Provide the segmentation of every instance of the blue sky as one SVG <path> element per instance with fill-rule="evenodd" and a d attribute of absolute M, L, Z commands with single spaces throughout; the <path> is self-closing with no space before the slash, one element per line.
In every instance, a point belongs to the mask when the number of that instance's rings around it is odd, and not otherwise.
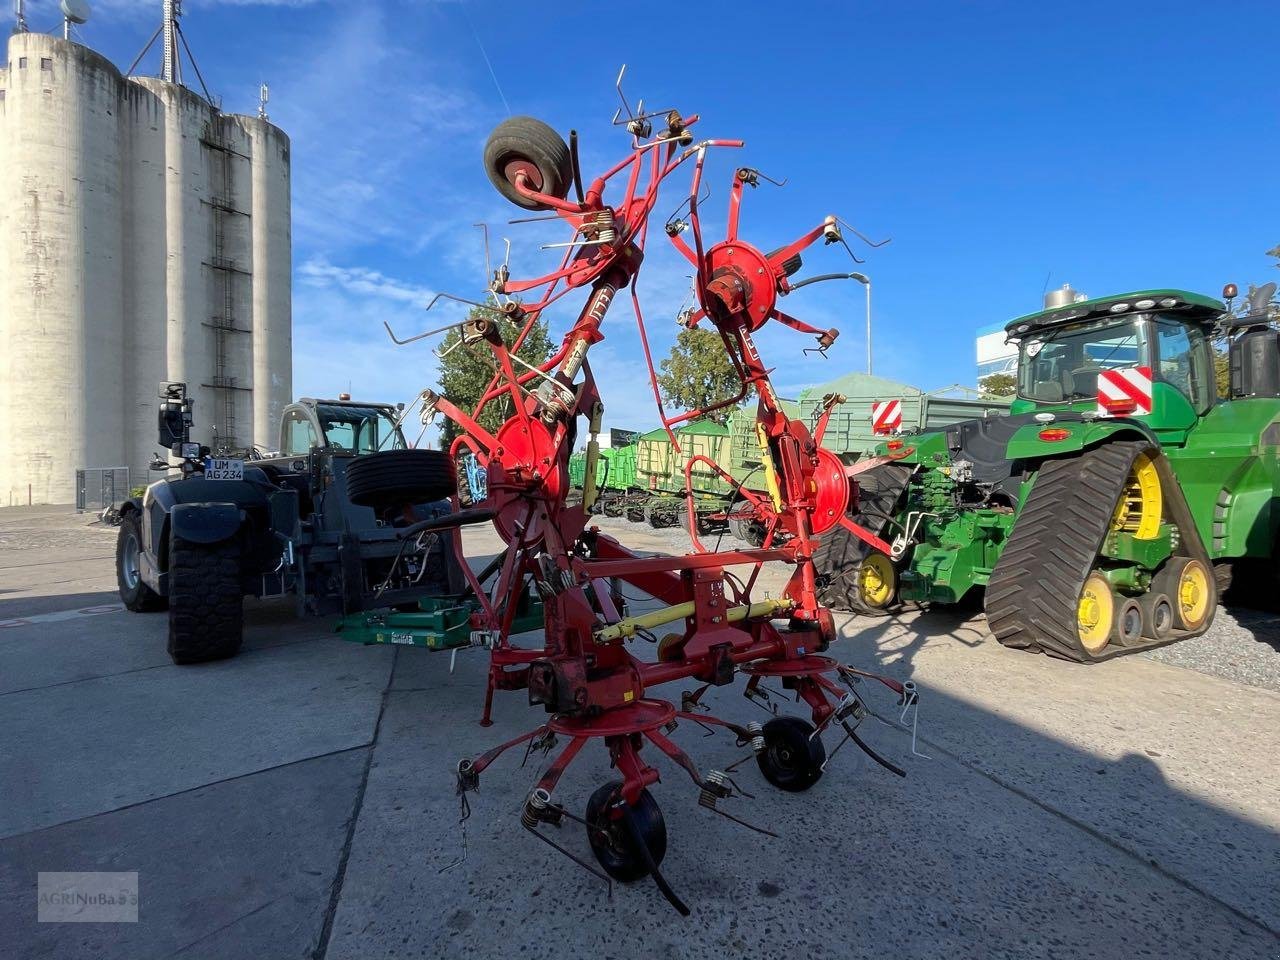
<path fill-rule="evenodd" d="M 721 156 L 709 172 L 711 233 L 720 232 L 731 167 L 745 162 L 789 184 L 752 192 L 743 214 L 743 237 L 769 249 L 835 213 L 889 246 L 863 253 L 875 287 L 876 373 L 930 389 L 974 379 L 974 331 L 1035 309 L 1045 286 L 1066 282 L 1093 295 L 1154 286 L 1179 286 L 1213 294 L 1229 279 L 1244 284 L 1275 276 L 1263 251 L 1280 242 L 1273 45 L 1274 5 L 1267 3 L 941 3 L 574 3 L 186 0 L 184 26 L 206 79 L 228 111 L 253 112 L 260 81 L 271 84 L 270 116 L 293 137 L 295 391 L 317 395 L 348 388 L 369 397 L 406 400 L 435 381 L 435 361 L 427 347 L 393 348 L 379 322 L 410 332 L 450 317 L 420 310 L 434 290 L 478 296 L 483 280 L 479 220 L 514 242 L 513 275 L 533 276 L 551 265 L 536 243 L 560 237 L 505 223 L 515 212 L 489 187 L 479 160 L 486 133 L 512 109 L 583 136 L 585 174 L 623 155 L 627 138 L 610 127 L 617 67 L 626 61 L 629 96 L 703 115 L 699 135 L 743 138 L 746 150 Z M 864 366 L 862 288 L 851 283 L 808 287 L 783 304 L 790 313 L 845 332 L 827 361 L 800 353 L 810 340 L 783 328 L 762 330 L 761 349 L 783 394 Z M 641 427 L 656 422 L 629 310 L 619 302 L 593 355 L 613 424 Z M 159 21 L 160 0 L 100 0 L 80 39 L 127 66 Z M 687 286 L 686 274 L 659 233 L 640 282 L 652 336 L 664 354 Z M 804 273 L 855 269 L 839 248 L 815 248 Z M 38 30 L 54 25 L 53 0 L 31 0 L 29 18 Z M 659 223 L 677 205 L 688 181 L 679 175 L 657 206 Z M 563 333 L 575 310 L 567 305 L 551 315 L 553 336 Z M 155 53 L 138 72 L 159 70 Z"/>

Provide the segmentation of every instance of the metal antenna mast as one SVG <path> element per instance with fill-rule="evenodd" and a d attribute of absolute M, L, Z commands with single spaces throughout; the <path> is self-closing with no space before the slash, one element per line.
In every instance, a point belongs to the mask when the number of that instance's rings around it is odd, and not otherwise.
<path fill-rule="evenodd" d="M 177 83 L 181 83 L 181 60 L 178 47 L 180 32 L 177 19 L 181 16 L 181 0 L 163 0 L 163 54 L 161 80 Z"/>
<path fill-rule="evenodd" d="M 25 0 L 14 0 L 13 7 L 15 18 L 15 24 L 14 33 L 20 33 L 29 32 L 25 16 Z"/>

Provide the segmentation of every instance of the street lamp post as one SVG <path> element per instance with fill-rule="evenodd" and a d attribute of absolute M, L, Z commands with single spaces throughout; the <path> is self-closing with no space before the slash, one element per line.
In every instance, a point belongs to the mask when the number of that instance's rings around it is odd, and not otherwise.
<path fill-rule="evenodd" d="M 872 312 L 871 302 L 872 286 L 870 278 L 862 273 L 855 272 L 848 275 L 853 279 L 864 285 L 866 296 L 866 331 L 867 375 L 872 374 Z"/>

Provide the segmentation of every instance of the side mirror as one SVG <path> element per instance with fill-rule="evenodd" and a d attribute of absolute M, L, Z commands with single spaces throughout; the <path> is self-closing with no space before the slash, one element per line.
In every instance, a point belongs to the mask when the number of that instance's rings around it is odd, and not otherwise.
<path fill-rule="evenodd" d="M 187 437 L 187 416 L 182 403 L 167 401 L 160 405 L 158 419 L 158 442 L 163 448 L 170 449 L 186 441 Z"/>

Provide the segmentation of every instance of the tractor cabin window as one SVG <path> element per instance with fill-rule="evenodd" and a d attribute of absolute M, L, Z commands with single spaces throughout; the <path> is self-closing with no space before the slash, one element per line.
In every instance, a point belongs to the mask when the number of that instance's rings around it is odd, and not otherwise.
<path fill-rule="evenodd" d="M 1212 404 L 1217 393 L 1212 361 L 1204 334 L 1201 330 L 1171 319 L 1157 318 L 1155 323 L 1158 360 L 1155 371 L 1156 378 L 1173 386 L 1186 396 L 1197 413 L 1204 413 Z"/>
<path fill-rule="evenodd" d="M 1096 399 L 1098 374 L 1101 370 L 1149 363 L 1149 350 L 1142 321 L 1130 316 L 1118 320 L 1106 319 L 1084 324 L 1048 328 L 1028 334 L 1021 344 L 1018 392 L 1021 397 L 1041 403 L 1071 403 Z"/>

